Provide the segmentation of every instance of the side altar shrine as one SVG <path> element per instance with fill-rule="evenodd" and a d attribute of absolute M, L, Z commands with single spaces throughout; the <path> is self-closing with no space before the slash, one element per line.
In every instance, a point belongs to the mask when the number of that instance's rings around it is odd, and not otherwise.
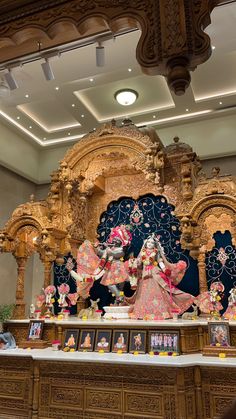
<path fill-rule="evenodd" d="M 69 150 L 52 176 L 50 191 L 45 200 L 36 202 L 32 196 L 30 201 L 17 207 L 0 233 L 0 251 L 12 253 L 17 263 L 16 297 L 13 319 L 6 322 L 0 338 L 0 377 L 0 415 L 11 418 L 61 418 L 134 419 L 175 418 L 182 419 L 219 418 L 234 400 L 236 392 L 236 222 L 236 182 L 230 174 L 221 174 L 220 168 L 214 167 L 209 178 L 202 172 L 200 159 L 190 146 L 175 137 L 172 144 L 165 147 L 154 130 L 145 128 L 139 129 L 128 119 L 119 128 L 114 121 L 85 136 Z M 37 252 L 44 267 L 44 280 L 42 292 L 32 301 L 25 301 L 25 274 L 29 257 Z M 26 312 L 26 303 L 31 305 L 30 317 Z"/>

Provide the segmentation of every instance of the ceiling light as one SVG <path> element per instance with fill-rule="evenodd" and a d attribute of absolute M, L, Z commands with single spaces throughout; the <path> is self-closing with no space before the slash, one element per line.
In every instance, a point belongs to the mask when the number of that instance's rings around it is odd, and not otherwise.
<path fill-rule="evenodd" d="M 92 82 L 95 80 L 92 78 L 90 78 L 89 81 Z"/>
<path fill-rule="evenodd" d="M 219 104 L 222 105 L 222 102 L 220 100 Z"/>
<path fill-rule="evenodd" d="M 21 119 L 20 118 L 20 116 L 17 116 L 17 120 Z"/>
<path fill-rule="evenodd" d="M 56 79 L 54 75 L 49 61 L 48 58 L 45 58 L 45 62 L 41 64 L 42 69 L 46 80 L 48 81 Z"/>
<path fill-rule="evenodd" d="M 153 115 L 153 119 L 157 118 L 156 117 L 156 115 Z"/>
<path fill-rule="evenodd" d="M 70 105 L 73 107 L 75 107 L 75 104 Z"/>
<path fill-rule="evenodd" d="M 29 129 L 32 129 L 32 126 L 29 126 Z"/>
<path fill-rule="evenodd" d="M 56 85 L 55 90 L 59 90 L 59 87 L 57 86 Z"/>
<path fill-rule="evenodd" d="M 186 112 L 190 111 L 188 110 L 190 109 L 186 108 Z"/>
<path fill-rule="evenodd" d="M 105 64 L 105 49 L 99 41 L 97 48 L 96 46 L 96 66 L 99 67 L 103 67 Z"/>
<path fill-rule="evenodd" d="M 46 137 L 44 137 L 43 140 L 46 140 Z"/>
<path fill-rule="evenodd" d="M 29 98 L 29 94 L 27 94 L 26 93 L 25 98 Z"/>
<path fill-rule="evenodd" d="M 72 135 L 70 134 L 72 133 L 68 132 L 68 136 Z"/>
<path fill-rule="evenodd" d="M 132 69 L 130 68 L 128 68 L 128 72 L 132 72 Z"/>
<path fill-rule="evenodd" d="M 81 117 L 84 118 L 84 114 L 81 114 Z"/>
<path fill-rule="evenodd" d="M 138 93 L 135 91 L 131 89 L 123 89 L 118 91 L 117 91 L 114 96 L 117 102 L 121 105 L 125 106 L 129 106 L 133 104 L 136 101 L 138 97 Z"/>
<path fill-rule="evenodd" d="M 216 47 L 212 45 L 212 50 L 215 50 Z"/>
<path fill-rule="evenodd" d="M 5 76 L 4 77 L 10 89 L 10 90 L 14 90 L 18 88 L 18 85 L 15 79 L 11 70 L 9 69 L 7 73 L 3 75 Z"/>

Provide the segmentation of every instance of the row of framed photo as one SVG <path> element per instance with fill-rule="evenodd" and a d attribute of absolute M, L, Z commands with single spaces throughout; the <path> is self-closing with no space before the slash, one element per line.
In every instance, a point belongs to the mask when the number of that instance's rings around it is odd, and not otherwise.
<path fill-rule="evenodd" d="M 134 353 L 135 352 L 144 353 L 152 351 L 155 352 L 173 352 L 180 353 L 179 342 L 179 331 L 148 331 L 148 332 L 140 330 L 97 330 L 93 329 L 71 330 L 65 330 L 63 349 L 83 351 L 98 351 L 102 350 L 105 352 L 118 352 L 118 351 Z"/>

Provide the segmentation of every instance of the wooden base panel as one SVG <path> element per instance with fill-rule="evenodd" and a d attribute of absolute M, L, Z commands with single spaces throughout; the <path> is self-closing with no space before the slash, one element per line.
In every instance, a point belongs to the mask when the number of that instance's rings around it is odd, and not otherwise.
<path fill-rule="evenodd" d="M 34 360 L 28 356 L 1 356 L 0 371 L 0 418 L 18 418 L 47 419 L 51 418 L 70 419 L 170 419 L 214 419 L 220 417 L 233 401 L 236 393 L 236 368 L 199 366 L 185 367 L 112 364 L 84 362 Z"/>
<path fill-rule="evenodd" d="M 227 358 L 228 357 L 236 357 L 236 347 L 231 347 L 233 346 L 227 347 L 223 346 L 219 347 L 215 347 L 208 345 L 204 347 L 202 353 L 205 356 L 217 356 L 217 357 L 221 354 L 225 354 Z"/>
<path fill-rule="evenodd" d="M 48 347 L 49 345 L 47 341 L 36 339 L 38 340 L 28 340 L 22 341 L 19 347 L 24 348 L 39 349 L 43 349 Z"/>

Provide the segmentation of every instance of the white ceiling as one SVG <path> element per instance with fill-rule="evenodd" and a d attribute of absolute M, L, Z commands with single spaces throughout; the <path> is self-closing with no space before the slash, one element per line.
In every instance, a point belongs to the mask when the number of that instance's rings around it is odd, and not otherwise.
<path fill-rule="evenodd" d="M 52 57 L 50 61 L 55 77 L 53 81 L 45 81 L 41 66 L 43 59 L 38 60 L 13 69 L 13 74 L 20 87 L 10 92 L 8 96 L 0 97 L 0 117 L 12 127 L 31 141 L 43 146 L 55 145 L 75 141 L 82 136 L 96 128 L 101 124 L 114 118 L 120 121 L 129 116 L 137 126 L 148 125 L 155 127 L 171 126 L 191 120 L 195 120 L 216 116 L 224 110 L 224 114 L 236 112 L 236 2 L 214 9 L 212 16 L 212 23 L 206 30 L 210 36 L 214 47 L 211 58 L 205 63 L 199 66 L 192 74 L 191 86 L 184 96 L 178 97 L 170 92 L 164 77 L 160 76 L 147 76 L 142 73 L 135 58 L 136 47 L 140 34 L 139 30 L 104 41 L 105 53 L 105 67 L 96 67 L 95 52 L 95 47 L 93 43 L 83 47 L 62 53 L 59 57 Z M 123 107 L 116 102 L 114 96 L 116 91 L 125 88 L 135 89 L 139 94 L 138 99 L 134 105 L 127 107 Z"/>

